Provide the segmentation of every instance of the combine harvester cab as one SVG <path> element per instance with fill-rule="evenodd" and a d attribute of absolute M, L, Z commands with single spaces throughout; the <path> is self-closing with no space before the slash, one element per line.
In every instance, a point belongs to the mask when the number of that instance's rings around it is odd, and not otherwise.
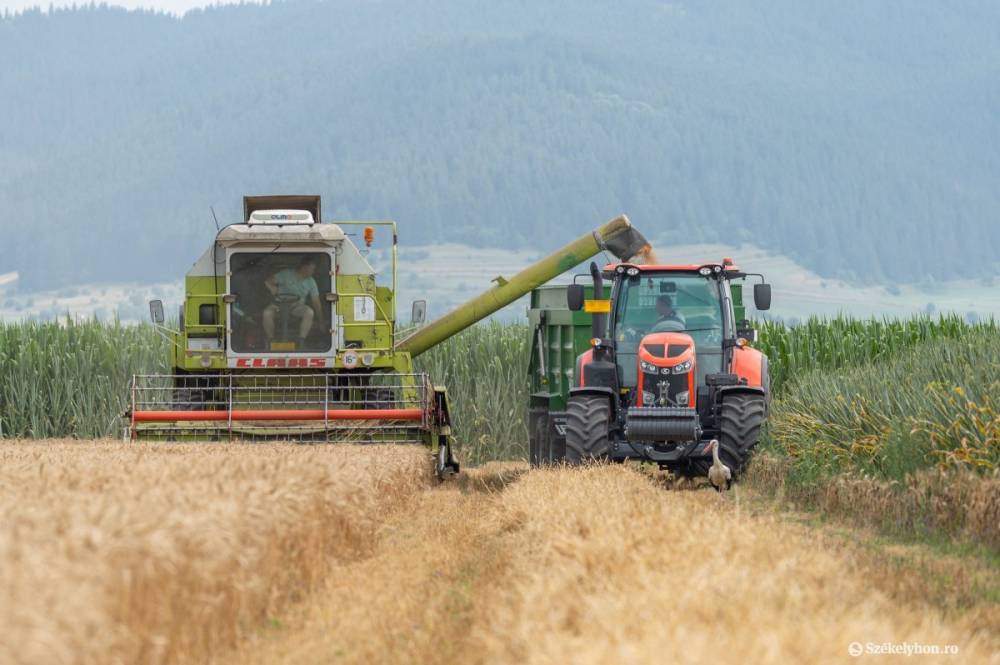
<path fill-rule="evenodd" d="M 622 215 L 527 267 L 509 279 L 496 278 L 497 285 L 396 343 L 396 227 L 394 222 L 357 222 L 321 223 L 319 196 L 244 197 L 244 222 L 225 227 L 187 275 L 178 331 L 165 328 L 162 302 L 150 302 L 152 320 L 169 337 L 172 374 L 133 376 L 126 419 L 131 440 L 264 440 L 372 443 L 421 443 L 433 449 L 439 475 L 457 472 L 446 390 L 432 384 L 427 375 L 413 370 L 413 358 L 604 250 L 625 260 L 649 245 Z M 392 286 L 380 285 L 366 257 L 380 225 L 391 231 Z M 359 229 L 366 249 L 359 248 L 343 230 L 346 225 Z"/>
<path fill-rule="evenodd" d="M 458 469 L 451 452 L 451 435 L 445 388 L 432 386 L 427 375 L 413 371 L 410 355 L 394 349 L 396 314 L 396 230 L 394 222 L 320 223 L 319 196 L 244 197 L 244 222 L 223 228 L 185 277 L 185 294 L 177 331 L 165 328 L 161 302 L 151 302 L 151 317 L 169 337 L 171 375 L 135 375 L 130 389 L 129 432 L 132 440 L 280 440 L 373 443 L 421 443 L 433 447 L 440 472 Z M 366 256 L 375 239 L 377 226 L 391 231 L 392 286 L 379 285 Z M 346 227 L 356 228 L 366 247 L 360 249 L 345 232 Z"/>

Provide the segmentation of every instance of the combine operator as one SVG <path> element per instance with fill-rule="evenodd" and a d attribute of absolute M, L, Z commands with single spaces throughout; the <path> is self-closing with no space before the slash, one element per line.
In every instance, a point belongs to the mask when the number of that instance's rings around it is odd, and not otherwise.
<path fill-rule="evenodd" d="M 275 320 L 282 307 L 290 307 L 287 315 L 299 321 L 298 334 L 298 341 L 300 348 L 304 348 L 314 320 L 322 320 L 323 316 L 318 287 L 314 278 L 317 262 L 315 257 L 305 256 L 295 269 L 287 268 L 278 272 L 265 280 L 265 286 L 276 300 L 265 307 L 262 313 L 263 324 L 268 340 L 273 340 L 275 335 Z"/>

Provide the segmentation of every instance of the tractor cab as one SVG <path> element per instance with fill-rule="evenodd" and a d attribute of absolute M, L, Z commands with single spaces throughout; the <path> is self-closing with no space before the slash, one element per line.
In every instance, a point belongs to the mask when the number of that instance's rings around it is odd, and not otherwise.
<path fill-rule="evenodd" d="M 667 378 L 690 374 L 696 384 L 703 383 L 705 374 L 720 372 L 722 362 L 722 343 L 726 331 L 722 290 L 729 288 L 726 281 L 688 271 L 654 271 L 650 270 L 622 280 L 613 315 L 614 326 L 611 335 L 617 344 L 616 362 L 622 385 L 639 390 L 638 402 L 645 405 L 686 406 L 695 402 L 695 396 L 683 390 L 666 392 L 658 386 Z M 661 372 L 670 367 L 669 375 Z M 671 383 L 679 385 L 678 381 L 671 378 Z"/>

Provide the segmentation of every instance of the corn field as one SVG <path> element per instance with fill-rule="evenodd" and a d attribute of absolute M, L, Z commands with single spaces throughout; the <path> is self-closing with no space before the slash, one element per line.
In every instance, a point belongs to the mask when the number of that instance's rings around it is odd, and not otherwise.
<path fill-rule="evenodd" d="M 816 370 L 798 377 L 774 406 L 768 428 L 776 449 L 796 460 L 797 471 L 809 478 L 854 470 L 885 478 L 897 478 L 926 467 L 990 472 L 1000 466 L 1000 378 L 1000 340 L 991 332 L 980 330 L 955 338 L 933 340 L 875 363 L 863 364 L 835 371 Z"/>
<path fill-rule="evenodd" d="M 527 459 L 527 443 L 526 406 L 528 402 L 528 334 L 526 325 L 489 323 L 467 330 L 415 359 L 418 369 L 428 372 L 434 382 L 447 387 L 452 418 L 465 462 L 476 464 L 491 460 Z"/>
<path fill-rule="evenodd" d="M 768 355 L 772 389 L 779 396 L 789 381 L 813 370 L 834 370 L 876 362 L 891 358 L 922 343 L 934 340 L 962 338 L 978 331 L 995 334 L 1000 333 L 1000 325 L 992 319 L 975 325 L 968 325 L 961 317 L 950 315 L 934 319 L 927 317 L 917 317 L 910 319 L 872 319 L 864 320 L 841 317 L 827 319 L 815 317 L 793 327 L 780 323 L 765 321 L 758 323 L 759 341 L 754 345 Z"/>
<path fill-rule="evenodd" d="M 118 416 L 124 411 L 127 388 L 132 375 L 139 372 L 161 372 L 167 369 L 167 342 L 151 327 L 66 319 L 60 322 L 42 323 L 0 323 L 0 435 L 7 437 L 46 438 L 53 437 L 95 438 L 120 435 Z"/>
<path fill-rule="evenodd" d="M 957 316 L 903 320 L 811 319 L 796 327 L 762 321 L 758 345 L 769 357 L 775 404 L 771 428 L 776 449 L 795 456 L 815 468 L 861 468 L 892 477 L 915 465 L 935 464 L 988 469 L 996 464 L 996 442 L 979 432 L 996 432 L 997 424 L 990 369 L 1000 357 L 1000 347 L 976 342 L 997 337 L 998 323 L 990 321 L 970 326 Z M 67 320 L 62 322 L 0 324 L 0 436 L 29 438 L 118 436 L 129 376 L 136 372 L 166 372 L 167 343 L 149 326 Z M 436 384 L 447 386 L 462 461 L 473 464 L 502 459 L 525 459 L 527 452 L 525 414 L 527 399 L 528 331 L 526 325 L 490 322 L 473 327 L 416 359 L 417 369 L 428 372 Z M 972 370 L 986 372 L 972 382 L 961 371 L 946 372 L 951 353 L 961 353 Z M 882 368 L 918 348 L 926 350 L 904 361 L 890 377 Z M 947 342 L 969 341 L 957 348 Z"/>

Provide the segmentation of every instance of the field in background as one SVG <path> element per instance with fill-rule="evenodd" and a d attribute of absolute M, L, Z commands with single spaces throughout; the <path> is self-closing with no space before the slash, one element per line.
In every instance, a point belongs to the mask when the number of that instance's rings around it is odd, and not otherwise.
<path fill-rule="evenodd" d="M 849 381 L 868 381 L 869 390 L 896 399 L 918 400 L 928 381 L 937 376 L 939 408 L 929 413 L 928 437 L 935 436 L 937 451 L 961 448 L 961 437 L 951 436 L 953 421 L 948 400 L 962 400 L 949 390 L 960 385 L 947 340 L 962 341 L 961 349 L 979 346 L 976 340 L 996 338 L 1000 328 L 992 319 L 971 326 L 957 316 L 900 320 L 811 319 L 797 326 L 763 321 L 757 346 L 769 355 L 775 401 L 775 431 L 797 437 L 799 449 L 785 451 L 801 456 L 804 450 L 821 450 L 811 432 L 828 421 L 807 410 L 811 401 L 817 409 L 836 395 L 835 385 L 840 387 L 848 404 L 839 410 L 843 418 L 866 418 L 873 414 L 870 402 L 849 401 L 856 388 Z M 5 437 L 117 437 L 122 427 L 116 416 L 124 411 L 128 383 L 133 372 L 166 372 L 166 342 L 151 326 L 127 326 L 114 323 L 67 322 L 0 324 L 0 429 Z M 463 461 L 476 464 L 492 460 L 527 459 L 526 412 L 530 345 L 526 325 L 486 322 L 465 331 L 415 360 L 418 369 L 429 372 L 435 383 L 447 386 Z M 990 392 L 989 368 L 1000 362 L 1000 347 L 987 343 L 974 361 L 983 379 L 962 384 L 971 397 L 962 408 L 969 415 L 968 401 L 984 406 L 979 397 Z M 880 367 L 926 344 L 944 339 L 910 364 L 917 370 L 913 380 L 904 380 L 905 367 L 881 390 Z M 867 379 L 833 378 L 853 368 Z M 835 393 L 819 395 L 813 385 L 828 378 L 824 389 Z M 847 468 L 864 459 L 864 455 L 849 455 Z M 806 417 L 796 420 L 797 430 L 785 426 L 806 409 Z M 989 455 L 995 455 L 996 443 L 983 443 Z M 944 374 L 938 376 L 929 368 L 937 362 Z M 961 463 L 962 455 L 947 458 Z"/>
<path fill-rule="evenodd" d="M 290 445 L 123 445 L 117 442 L 0 442 L 0 626 L 0 663 L 145 663 L 206 662 L 224 653 L 323 582 L 332 562 L 366 555 L 385 516 L 405 504 L 430 483 L 432 471 L 426 451 L 414 447 L 356 446 L 305 447 Z"/>

